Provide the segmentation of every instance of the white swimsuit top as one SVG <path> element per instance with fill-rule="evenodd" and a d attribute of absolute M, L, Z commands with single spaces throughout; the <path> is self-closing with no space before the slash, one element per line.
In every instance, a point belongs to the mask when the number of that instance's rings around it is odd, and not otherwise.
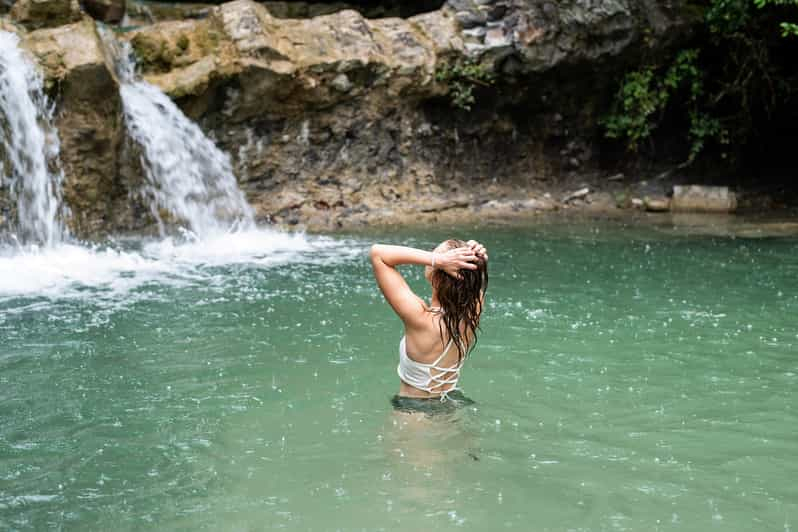
<path fill-rule="evenodd" d="M 463 364 L 462 360 L 452 367 L 442 367 L 438 366 L 453 344 L 453 340 L 449 341 L 440 356 L 431 364 L 426 364 L 415 361 L 407 355 L 406 346 L 406 337 L 402 336 L 399 347 L 399 361 L 397 372 L 402 381 L 420 390 L 440 395 L 442 401 L 447 400 L 447 394 L 458 389 L 457 385 L 460 375 L 460 370 Z M 444 376 L 448 373 L 454 373 L 448 379 Z M 432 370 L 437 371 L 433 374 Z"/>

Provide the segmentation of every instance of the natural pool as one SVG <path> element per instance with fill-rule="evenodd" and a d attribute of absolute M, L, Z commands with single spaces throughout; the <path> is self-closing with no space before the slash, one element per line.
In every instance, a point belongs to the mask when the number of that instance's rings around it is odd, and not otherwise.
<path fill-rule="evenodd" d="M 491 254 L 491 280 L 482 336 L 460 382 L 475 405 L 430 420 L 393 412 L 389 400 L 397 388 L 396 366 L 400 324 L 376 290 L 365 253 L 373 240 L 430 247 L 451 233 L 445 231 L 364 233 L 346 236 L 294 238 L 263 236 L 262 251 L 251 253 L 252 242 L 227 241 L 195 246 L 119 241 L 110 249 L 63 248 L 51 254 L 0 255 L 0 529 L 129 530 L 652 530 L 794 530 L 798 521 L 798 327 L 798 237 L 752 239 L 694 235 L 618 223 L 579 222 L 461 231 L 457 235 L 485 241 Z M 415 288 L 424 287 L 420 269 L 409 270 Z"/>

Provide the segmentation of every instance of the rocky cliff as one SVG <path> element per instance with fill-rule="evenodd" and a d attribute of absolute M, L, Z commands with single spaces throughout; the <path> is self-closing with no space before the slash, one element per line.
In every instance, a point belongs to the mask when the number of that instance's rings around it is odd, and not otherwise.
<path fill-rule="evenodd" d="M 511 195 L 522 200 L 538 181 L 557 179 L 576 167 L 592 165 L 597 122 L 623 69 L 644 54 L 656 54 L 689 35 L 693 22 L 676 3 L 651 0 L 571 0 L 557 3 L 543 0 L 450 0 L 439 9 L 405 18 L 367 18 L 352 9 L 306 19 L 277 18 L 266 4 L 239 0 L 207 8 L 200 18 L 162 21 L 119 34 L 133 45 L 143 77 L 166 92 L 231 155 L 241 185 L 262 220 L 325 227 L 380 221 L 416 220 L 442 210 L 478 209 L 491 199 Z M 125 137 L 117 87 L 92 21 L 85 18 L 78 22 L 41 29 L 23 20 L 2 25 L 23 35 L 23 43 L 41 67 L 57 107 L 65 175 L 65 199 L 72 212 L 71 226 L 79 233 L 140 228 L 150 222 L 135 197 L 142 180 L 135 149 Z"/>

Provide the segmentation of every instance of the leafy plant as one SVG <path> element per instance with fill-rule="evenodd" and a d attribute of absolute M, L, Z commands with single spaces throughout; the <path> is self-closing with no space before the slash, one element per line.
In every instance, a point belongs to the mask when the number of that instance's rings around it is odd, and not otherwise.
<path fill-rule="evenodd" d="M 650 61 L 625 75 L 616 94 L 611 111 L 603 120 L 606 137 L 624 140 L 629 150 L 637 151 L 641 143 L 650 138 L 668 112 L 676 114 L 679 122 L 687 124 L 685 133 L 690 143 L 685 165 L 691 163 L 703 152 L 710 140 L 722 145 L 734 142 L 741 144 L 752 138 L 758 125 L 765 124 L 782 104 L 790 100 L 796 82 L 793 68 L 778 62 L 785 52 L 775 52 L 780 40 L 771 38 L 778 30 L 783 37 L 798 36 L 798 22 L 778 21 L 798 15 L 798 0 L 712 0 L 704 13 L 706 33 L 699 47 L 680 50 L 672 58 L 655 64 Z"/>
<path fill-rule="evenodd" d="M 798 0 L 753 0 L 756 7 L 760 9 L 770 6 L 787 6 L 798 7 Z M 798 36 L 798 23 L 788 22 L 782 22 L 778 25 L 781 28 L 783 37 L 794 36 Z"/>
<path fill-rule="evenodd" d="M 469 59 L 445 64 L 436 70 L 436 81 L 448 85 L 452 105 L 461 109 L 470 111 L 475 101 L 473 90 L 476 85 L 487 86 L 492 85 L 495 80 L 495 74 L 486 66 Z"/>
<path fill-rule="evenodd" d="M 658 69 L 654 66 L 647 66 L 626 75 L 616 96 L 614 109 L 603 121 L 607 138 L 626 139 L 627 147 L 630 151 L 637 151 L 641 141 L 648 139 L 661 121 L 670 101 L 679 93 L 683 93 L 682 98 L 689 106 L 689 121 L 690 125 L 688 133 L 691 144 L 688 159 L 690 163 L 703 149 L 707 140 L 711 138 L 725 139 L 726 135 L 719 121 L 700 109 L 704 92 L 703 74 L 697 66 L 699 51 L 695 49 L 686 49 L 678 53 L 672 64 L 665 69 Z"/>

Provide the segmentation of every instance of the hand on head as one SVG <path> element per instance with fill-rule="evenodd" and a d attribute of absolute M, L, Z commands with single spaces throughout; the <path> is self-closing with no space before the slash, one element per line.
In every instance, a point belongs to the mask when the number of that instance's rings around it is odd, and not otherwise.
<path fill-rule="evenodd" d="M 473 240 L 468 240 L 467 245 L 470 249 L 474 251 L 474 252 L 477 257 L 487 261 L 488 257 L 487 251 L 485 247 L 477 241 Z"/>
<path fill-rule="evenodd" d="M 441 252 L 435 254 L 435 267 L 442 270 L 448 275 L 457 279 L 461 278 L 460 269 L 476 270 L 478 267 L 476 263 L 480 260 L 487 261 L 488 256 L 485 247 L 475 241 L 470 240 L 465 247 L 460 247 Z"/>

